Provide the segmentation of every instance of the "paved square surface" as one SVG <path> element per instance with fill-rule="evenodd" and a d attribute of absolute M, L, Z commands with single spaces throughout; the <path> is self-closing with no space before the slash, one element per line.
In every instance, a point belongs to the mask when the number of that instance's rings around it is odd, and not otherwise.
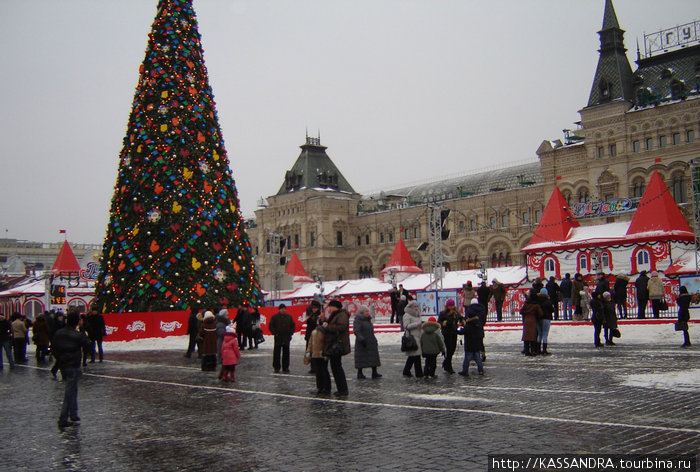
<path fill-rule="evenodd" d="M 437 379 L 404 378 L 401 374 L 404 358 L 397 345 L 380 346 L 382 379 L 357 380 L 351 354 L 343 359 L 351 394 L 345 399 L 316 395 L 314 378 L 302 364 L 302 349 L 293 345 L 291 374 L 272 374 L 270 341 L 257 350 L 243 352 L 234 383 L 221 384 L 214 373 L 201 371 L 196 360 L 183 358 L 182 351 L 110 352 L 107 344 L 105 363 L 89 364 L 80 382 L 79 405 L 83 424 L 60 431 L 56 425 L 63 392 L 63 383 L 52 379 L 48 366 L 36 366 L 34 359 L 10 372 L 8 364 L 0 375 L 2 402 L 0 465 L 1 471 L 336 471 L 485 471 L 488 454 L 509 453 L 696 453 L 700 450 L 700 397 L 694 388 L 673 389 L 634 386 L 624 383 L 628 375 L 682 373 L 698 368 L 700 350 L 663 346 L 619 346 L 596 349 L 588 345 L 550 345 L 552 356 L 532 358 L 521 356 L 519 346 L 489 346 L 485 376 L 446 375 L 439 367 Z M 454 364 L 461 364 L 461 353 Z"/>

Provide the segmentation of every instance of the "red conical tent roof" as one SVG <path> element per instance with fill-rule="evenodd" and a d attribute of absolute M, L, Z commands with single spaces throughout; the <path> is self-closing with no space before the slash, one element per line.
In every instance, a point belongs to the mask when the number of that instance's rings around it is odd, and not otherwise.
<path fill-rule="evenodd" d="M 565 241 L 568 237 L 572 228 L 580 226 L 570 209 L 560 190 L 555 186 L 548 203 L 544 210 L 537 227 L 528 245 L 546 242 L 552 242 Z"/>
<path fill-rule="evenodd" d="M 71 273 L 76 273 L 81 270 L 80 266 L 68 242 L 64 241 L 63 245 L 56 259 L 52 268 L 52 274 Z"/>
<path fill-rule="evenodd" d="M 691 229 L 658 172 L 654 170 L 628 229 L 627 235 L 657 231 L 662 231 L 666 233 L 674 232 L 684 232 L 693 233 Z"/>
<path fill-rule="evenodd" d="M 284 273 L 294 277 L 294 282 L 313 282 L 313 280 L 308 274 L 305 270 L 299 258 L 295 252 L 291 258 Z"/>
<path fill-rule="evenodd" d="M 424 271 L 418 267 L 408 251 L 402 239 L 399 238 L 391 257 L 386 266 L 380 273 L 382 275 L 387 273 L 392 269 L 398 272 L 417 273 L 421 273 Z"/>

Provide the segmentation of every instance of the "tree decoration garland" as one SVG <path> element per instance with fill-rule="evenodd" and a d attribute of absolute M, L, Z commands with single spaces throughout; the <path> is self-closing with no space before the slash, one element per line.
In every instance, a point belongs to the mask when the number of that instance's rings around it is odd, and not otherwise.
<path fill-rule="evenodd" d="M 246 301 L 259 305 L 263 299 L 249 241 L 242 222 L 235 183 L 231 173 L 205 65 L 195 13 L 190 0 L 160 0 L 142 65 L 120 157 L 120 163 L 100 265 L 94 306 L 106 312 L 174 310 L 195 307 L 215 309 L 222 305 Z"/>

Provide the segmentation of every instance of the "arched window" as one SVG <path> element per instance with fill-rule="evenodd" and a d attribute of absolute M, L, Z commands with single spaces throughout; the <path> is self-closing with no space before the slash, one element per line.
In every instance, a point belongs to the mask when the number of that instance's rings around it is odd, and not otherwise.
<path fill-rule="evenodd" d="M 581 253 L 578 257 L 578 261 L 579 265 L 578 270 L 580 272 L 588 272 L 589 269 L 588 264 L 588 255 L 584 253 Z"/>
<path fill-rule="evenodd" d="M 80 311 L 81 312 L 85 312 L 87 311 L 87 307 L 85 303 L 82 299 L 73 299 L 69 301 L 68 305 L 69 309 L 76 309 Z"/>
<path fill-rule="evenodd" d="M 641 198 L 645 190 L 645 182 L 643 178 L 641 177 L 635 177 L 632 183 L 632 194 L 633 198 Z"/>
<path fill-rule="evenodd" d="M 578 192 L 578 202 L 581 203 L 585 203 L 589 201 L 589 191 L 587 187 L 581 187 Z"/>
<path fill-rule="evenodd" d="M 648 265 L 649 263 L 649 255 L 648 251 L 644 250 L 642 250 L 637 253 L 637 265 L 639 266 Z"/>
<path fill-rule="evenodd" d="M 552 258 L 548 258 L 545 262 L 545 272 L 551 272 L 555 270 L 555 263 L 553 259 Z"/>
<path fill-rule="evenodd" d="M 497 265 L 498 257 L 497 259 L 497 255 L 495 252 L 492 254 L 491 263 L 491 267 L 496 267 Z"/>
<path fill-rule="evenodd" d="M 677 203 L 686 203 L 686 193 L 685 188 L 686 188 L 684 176 L 682 173 L 677 173 L 673 175 L 672 186 L 672 192 L 674 199 Z"/>
<path fill-rule="evenodd" d="M 38 300 L 34 299 L 30 299 L 24 303 L 22 309 L 22 313 L 27 317 L 33 320 L 36 319 L 36 316 L 44 312 L 44 307 L 42 303 Z"/>
<path fill-rule="evenodd" d="M 606 272 L 610 270 L 611 268 L 611 257 L 609 252 L 604 250 L 601 254 L 601 269 Z"/>

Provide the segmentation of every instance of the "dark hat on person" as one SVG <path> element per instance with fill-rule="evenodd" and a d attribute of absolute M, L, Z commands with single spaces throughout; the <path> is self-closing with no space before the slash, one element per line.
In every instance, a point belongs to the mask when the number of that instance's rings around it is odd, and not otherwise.
<path fill-rule="evenodd" d="M 319 301 L 317 300 L 312 300 L 311 304 L 309 304 L 313 307 L 321 307 L 321 305 Z"/>
<path fill-rule="evenodd" d="M 74 312 L 69 312 L 67 316 L 67 324 L 72 327 L 76 327 L 78 325 L 79 321 L 80 318 L 78 313 Z"/>
<path fill-rule="evenodd" d="M 337 300 L 331 300 L 333 301 L 329 302 L 328 306 L 333 307 L 340 309 L 344 308 L 343 307 L 341 302 Z"/>
<path fill-rule="evenodd" d="M 279 309 L 286 308 L 286 305 L 283 303 L 281 303 L 278 307 Z"/>

